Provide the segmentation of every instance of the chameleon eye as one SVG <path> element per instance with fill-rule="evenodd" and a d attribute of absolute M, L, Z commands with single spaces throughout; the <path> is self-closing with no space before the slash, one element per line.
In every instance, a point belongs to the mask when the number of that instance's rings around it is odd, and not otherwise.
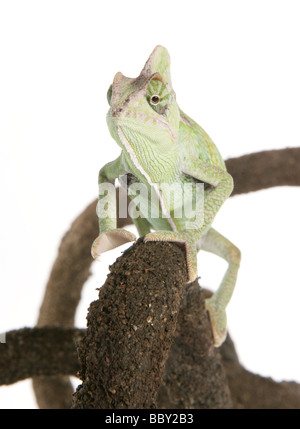
<path fill-rule="evenodd" d="M 150 104 L 155 106 L 155 105 L 159 104 L 161 99 L 160 100 L 160 96 L 155 94 L 156 95 L 152 95 L 150 98 Z"/>

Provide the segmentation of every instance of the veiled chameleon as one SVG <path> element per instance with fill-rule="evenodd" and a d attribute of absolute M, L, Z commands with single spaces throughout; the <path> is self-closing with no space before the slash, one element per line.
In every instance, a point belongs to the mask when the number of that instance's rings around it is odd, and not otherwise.
<path fill-rule="evenodd" d="M 209 313 L 213 331 L 215 346 L 221 345 L 226 336 L 226 314 L 225 309 L 231 297 L 235 285 L 240 262 L 240 252 L 233 244 L 210 226 L 221 206 L 231 193 L 233 188 L 233 178 L 228 174 L 223 160 L 217 148 L 203 129 L 180 109 L 177 103 L 170 76 L 170 58 L 166 49 L 158 45 L 151 54 L 139 76 L 133 79 L 123 76 L 120 72 L 115 75 L 113 82 L 108 91 L 108 100 L 110 107 L 107 116 L 107 122 L 111 134 L 122 150 L 119 157 L 102 168 L 99 174 L 99 185 L 109 182 L 114 184 L 116 178 L 129 177 L 132 184 L 144 185 L 146 193 L 140 197 L 140 216 L 132 218 L 139 233 L 147 241 L 165 241 L 181 243 L 185 248 L 190 283 L 197 278 L 197 252 L 201 249 L 215 254 L 225 259 L 228 263 L 228 268 L 218 289 L 211 298 L 206 300 L 206 307 Z M 108 210 L 98 209 L 100 234 L 92 245 L 92 254 L 95 259 L 102 253 L 127 242 L 136 240 L 131 232 L 116 228 L 116 203 L 111 197 Z M 191 212 L 175 215 L 178 208 L 192 201 L 199 189 L 203 190 L 203 210 L 191 217 Z M 170 186 L 176 184 L 179 191 L 171 199 L 167 192 Z M 158 207 L 159 216 L 151 216 L 151 197 Z M 192 185 L 186 193 L 180 191 L 187 188 L 187 184 Z M 100 193 L 99 203 L 105 196 Z M 134 197 L 135 193 L 131 191 L 128 196 Z"/>

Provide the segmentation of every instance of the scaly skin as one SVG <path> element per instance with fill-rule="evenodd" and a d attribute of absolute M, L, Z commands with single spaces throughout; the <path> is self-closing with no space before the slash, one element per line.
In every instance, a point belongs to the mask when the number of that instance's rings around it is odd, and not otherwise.
<path fill-rule="evenodd" d="M 130 178 L 131 185 L 128 189 L 129 196 L 134 200 L 135 206 L 131 207 L 133 220 L 140 235 L 147 241 L 167 241 L 181 243 L 185 248 L 190 282 L 197 278 L 197 253 L 199 249 L 211 252 L 225 259 L 228 263 L 228 268 L 217 292 L 206 303 L 212 326 L 216 346 L 220 346 L 226 337 L 226 307 L 231 297 L 235 285 L 240 262 L 240 251 L 224 237 L 210 227 L 221 206 L 231 193 L 233 188 L 233 181 L 216 146 L 200 126 L 179 109 L 171 82 L 169 54 L 165 48 L 157 46 L 151 54 L 139 76 L 133 80 L 117 73 L 111 86 L 108 91 L 108 100 L 110 107 L 107 116 L 107 122 L 111 135 L 122 149 L 120 157 L 101 168 L 99 175 L 99 190 L 105 184 L 114 184 L 116 178 Z M 134 241 L 135 237 L 131 232 L 116 228 L 116 202 L 113 194 L 104 195 L 100 190 L 98 210 L 100 232 L 92 247 L 92 254 L 95 259 L 102 253 L 127 242 Z M 197 210 L 185 211 L 186 204 L 201 200 Z M 146 189 L 146 193 L 140 193 L 138 199 L 136 189 Z M 151 209 L 151 205 L 157 209 L 155 217 Z M 169 192 L 171 186 L 175 186 L 173 194 Z M 138 208 L 141 216 L 136 218 Z M 177 210 L 184 208 L 179 215 Z"/>

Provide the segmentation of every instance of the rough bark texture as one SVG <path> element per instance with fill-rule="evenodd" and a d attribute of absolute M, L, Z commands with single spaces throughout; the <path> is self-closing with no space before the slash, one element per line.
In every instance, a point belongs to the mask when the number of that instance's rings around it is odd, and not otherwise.
<path fill-rule="evenodd" d="M 226 370 L 232 401 L 232 409 L 300 409 L 300 385 L 294 382 L 276 382 L 270 378 L 262 377 L 256 374 L 251 373 L 241 366 L 230 361 L 222 361 Z"/>
<path fill-rule="evenodd" d="M 231 399 L 225 372 L 219 350 L 213 346 L 211 328 L 204 305 L 205 294 L 196 281 L 186 286 L 184 297 L 182 301 L 178 319 L 175 339 L 171 347 L 165 368 L 163 380 L 158 396 L 158 403 L 161 408 L 174 409 L 194 409 L 231 408 Z"/>
<path fill-rule="evenodd" d="M 42 375 L 59 375 L 76 374 L 79 369 L 79 363 L 77 354 L 75 344 L 83 335 L 83 330 L 66 329 L 56 328 L 25 328 L 8 332 L 6 336 L 6 344 L 1 346 L 0 353 L 0 385 L 11 384 L 30 377 Z"/>
<path fill-rule="evenodd" d="M 176 246 L 168 243 L 144 243 L 140 240 L 119 258 L 113 266 L 107 280 L 99 292 L 99 300 L 93 302 L 89 310 L 86 336 L 79 346 L 79 356 L 81 363 L 80 378 L 84 381 L 78 388 L 74 396 L 73 408 L 155 408 L 157 389 L 158 391 L 169 349 L 173 341 L 180 304 L 187 276 L 184 252 Z"/>
<path fill-rule="evenodd" d="M 47 285 L 45 296 L 41 309 L 38 326 L 54 326 L 69 327 L 73 326 L 75 312 L 80 296 L 82 286 L 89 275 L 89 271 L 92 260 L 90 256 L 90 245 L 97 234 L 96 201 L 94 201 L 75 221 L 63 239 Z M 300 160 L 300 148 L 288 148 L 286 149 L 261 152 L 247 155 L 237 158 L 227 160 L 226 165 L 235 182 L 235 187 L 232 195 L 250 192 L 275 186 L 300 186 L 300 169 L 298 168 Z M 40 408 L 65 408 L 70 405 L 66 398 L 70 398 L 72 388 L 67 378 L 53 376 L 55 377 L 35 378 L 34 387 Z M 126 219 L 117 225 L 121 227 L 131 222 Z"/>
<path fill-rule="evenodd" d="M 0 372 L 0 385 L 9 384 L 38 374 L 47 375 L 54 373 L 64 375 L 76 375 L 80 367 L 75 342 L 84 337 L 84 330 L 79 329 L 47 328 L 26 328 L 16 331 L 7 332 L 7 343 L 0 346 L 0 368 L 6 368 Z M 233 409 L 300 409 L 300 385 L 294 382 L 284 382 L 278 383 L 269 378 L 262 377 L 245 370 L 240 364 L 233 344 L 229 336 L 220 349 L 223 365 L 226 371 Z M 171 346 L 165 368 L 165 372 L 157 401 L 158 408 L 186 408 L 197 404 L 192 397 L 191 393 L 201 377 L 201 371 L 198 375 L 199 368 L 202 364 L 202 356 L 198 355 L 194 349 L 194 343 L 190 342 L 188 346 L 188 355 L 196 356 L 194 360 L 188 358 L 188 365 L 186 365 L 185 353 L 175 346 Z M 198 323 L 199 317 L 199 311 L 186 313 L 187 307 L 182 303 L 174 341 L 186 348 L 186 335 L 190 334 L 190 329 Z M 55 404 L 57 400 L 54 394 L 48 391 L 49 399 Z M 71 398 L 65 397 L 65 407 L 69 404 Z M 188 381 L 184 378 L 186 370 Z M 189 376 L 195 373 L 195 379 Z M 55 384 L 51 384 L 51 388 L 55 388 Z M 197 402 L 201 402 L 201 398 L 197 398 Z M 198 289 L 202 296 L 202 290 Z M 184 324 L 180 324 L 184 318 Z M 185 365 L 183 370 L 181 364 Z M 199 335 L 200 330 L 196 330 Z M 61 407 L 62 403 L 57 403 Z"/>

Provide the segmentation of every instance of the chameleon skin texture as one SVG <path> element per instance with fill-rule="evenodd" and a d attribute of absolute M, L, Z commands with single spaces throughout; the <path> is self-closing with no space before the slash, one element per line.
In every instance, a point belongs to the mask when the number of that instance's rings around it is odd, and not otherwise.
<path fill-rule="evenodd" d="M 170 71 L 170 59 L 167 49 L 158 45 L 152 52 L 138 78 L 128 78 L 117 72 L 107 94 L 110 109 L 107 114 L 107 123 L 112 137 L 121 148 L 121 154 L 117 159 L 105 165 L 99 172 L 99 200 L 98 204 L 99 234 L 92 246 L 92 254 L 95 259 L 102 253 L 127 242 L 133 241 L 137 238 L 132 233 L 116 227 L 116 199 L 112 189 L 118 177 L 121 185 L 129 178 L 128 196 L 134 201 L 130 214 L 140 235 L 144 237 L 144 241 L 163 241 L 176 242 L 185 249 L 190 283 L 197 278 L 197 253 L 200 249 L 214 253 L 228 261 L 228 268 L 216 293 L 206 301 L 206 307 L 209 313 L 216 346 L 220 346 L 226 337 L 226 314 L 225 310 L 233 292 L 240 262 L 240 252 L 232 243 L 216 231 L 211 226 L 216 214 L 233 190 L 233 180 L 226 170 L 225 164 L 216 146 L 204 130 L 179 108 L 172 85 Z"/>

